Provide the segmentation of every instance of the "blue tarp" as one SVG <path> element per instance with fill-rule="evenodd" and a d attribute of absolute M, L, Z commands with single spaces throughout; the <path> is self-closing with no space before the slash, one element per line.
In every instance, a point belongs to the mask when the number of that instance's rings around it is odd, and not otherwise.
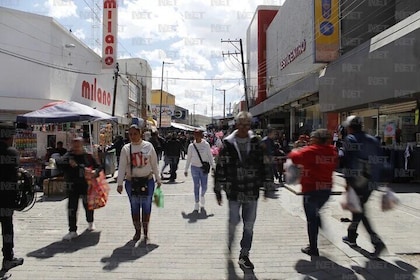
<path fill-rule="evenodd" d="M 21 123 L 53 123 L 76 122 L 87 121 L 108 120 L 117 122 L 117 118 L 93 108 L 83 104 L 77 102 L 71 101 L 64 101 L 62 102 L 56 102 L 48 104 L 42 108 L 38 110 L 21 115 L 17 116 L 16 122 Z"/>

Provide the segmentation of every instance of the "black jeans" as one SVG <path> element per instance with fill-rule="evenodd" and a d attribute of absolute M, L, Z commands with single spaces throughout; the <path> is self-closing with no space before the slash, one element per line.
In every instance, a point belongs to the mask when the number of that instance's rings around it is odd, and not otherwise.
<path fill-rule="evenodd" d="M 317 249 L 317 240 L 319 229 L 322 227 L 321 222 L 319 211 L 328 200 L 331 193 L 331 190 L 323 190 L 321 191 L 317 191 L 306 193 L 305 192 L 304 197 L 303 204 L 307 220 L 307 230 L 309 239 L 309 243 L 310 249 L 316 251 Z"/>
<path fill-rule="evenodd" d="M 168 158 L 170 169 L 170 180 L 175 180 L 177 178 L 177 174 L 176 173 L 178 168 L 179 160 L 179 156 L 168 156 Z"/>
<path fill-rule="evenodd" d="M 348 237 L 350 241 L 355 242 L 357 237 L 357 229 L 360 222 L 362 222 L 366 230 L 369 234 L 371 238 L 371 242 L 375 245 L 382 243 L 381 240 L 373 229 L 366 215 L 365 209 L 364 205 L 368 200 L 372 192 L 369 188 L 364 189 L 360 189 L 354 188 L 355 191 L 359 198 L 362 209 L 362 213 L 352 213 L 352 221 L 348 228 Z"/>
<path fill-rule="evenodd" d="M 8 208 L 1 208 L 0 217 L 0 219 L 2 230 L 3 245 L 2 250 L 4 259 L 10 260 L 13 259 L 14 255 L 13 249 L 14 247 L 14 240 L 13 219 L 13 210 L 12 210 Z"/>
<path fill-rule="evenodd" d="M 92 210 L 88 210 L 87 197 L 87 196 L 86 192 L 82 192 L 77 190 L 72 190 L 68 192 L 68 213 L 69 231 L 77 231 L 77 214 L 79 202 L 79 198 L 81 197 L 82 198 L 82 202 L 85 210 L 86 218 L 87 222 L 93 222 L 94 220 L 94 211 Z"/>

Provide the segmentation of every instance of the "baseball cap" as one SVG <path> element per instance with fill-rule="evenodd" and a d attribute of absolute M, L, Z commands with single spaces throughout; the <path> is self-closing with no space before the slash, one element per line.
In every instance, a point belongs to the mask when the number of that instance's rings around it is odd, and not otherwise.
<path fill-rule="evenodd" d="M 8 138 L 12 138 L 16 133 L 16 130 L 15 126 L 13 122 L 0 122 L 0 138 L 4 139 Z"/>
<path fill-rule="evenodd" d="M 343 127 L 361 127 L 362 125 L 362 119 L 360 117 L 353 115 L 349 116 L 347 118 L 342 124 Z"/>
<path fill-rule="evenodd" d="M 310 136 L 314 138 L 323 139 L 328 139 L 332 137 L 331 133 L 326 129 L 318 129 L 314 131 L 312 131 Z"/>
<path fill-rule="evenodd" d="M 132 124 L 130 127 L 130 129 L 133 128 L 137 130 L 141 130 L 139 126 L 136 124 Z"/>

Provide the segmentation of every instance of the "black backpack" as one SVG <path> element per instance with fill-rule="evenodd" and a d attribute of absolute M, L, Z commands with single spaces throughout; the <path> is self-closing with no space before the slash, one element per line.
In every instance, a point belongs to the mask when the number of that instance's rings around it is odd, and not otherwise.
<path fill-rule="evenodd" d="M 14 204 L 14 209 L 18 211 L 26 211 L 30 210 L 33 206 L 35 202 L 36 191 L 35 190 L 35 183 L 34 176 L 28 171 L 22 168 L 18 168 L 18 189 L 16 193 Z"/>

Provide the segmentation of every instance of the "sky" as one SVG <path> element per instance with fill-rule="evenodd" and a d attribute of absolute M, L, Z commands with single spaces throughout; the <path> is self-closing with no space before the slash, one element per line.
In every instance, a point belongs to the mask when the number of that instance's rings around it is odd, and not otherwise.
<path fill-rule="evenodd" d="M 210 116 L 223 116 L 223 90 L 225 90 L 226 103 L 225 114 L 232 112 L 233 104 L 244 99 L 244 92 L 241 56 L 232 54 L 240 52 L 239 40 L 242 39 L 245 63 L 246 61 L 246 32 L 257 7 L 261 5 L 282 5 L 285 0 L 118 0 L 118 58 L 141 58 L 147 60 L 152 69 L 152 89 L 161 89 L 162 64 L 164 60 L 163 89 L 176 96 L 176 105 L 186 108 L 192 113 Z M 102 0 L 0 0 L 1 6 L 51 17 L 66 28 L 71 29 L 73 34 L 101 56 L 102 28 Z"/>

